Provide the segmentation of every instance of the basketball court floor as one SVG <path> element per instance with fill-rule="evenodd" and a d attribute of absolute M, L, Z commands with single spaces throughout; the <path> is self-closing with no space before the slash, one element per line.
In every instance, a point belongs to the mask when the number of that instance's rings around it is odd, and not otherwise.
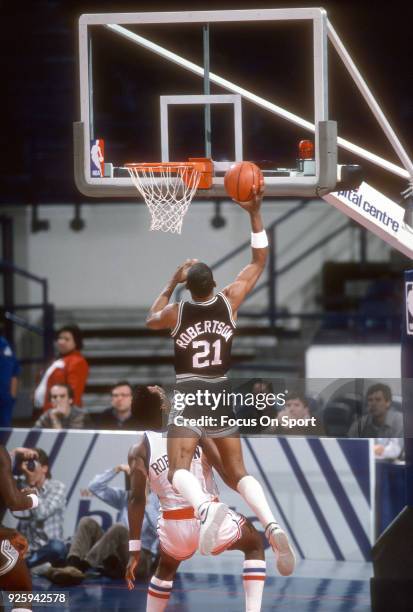
<path fill-rule="evenodd" d="M 270 558 L 267 556 L 267 578 L 264 590 L 262 611 L 285 610 L 289 612 L 370 612 L 369 580 L 372 574 L 372 567 L 370 563 L 348 562 L 303 561 L 298 563 L 294 576 L 286 578 L 276 576 Z M 185 564 L 177 577 L 167 610 L 169 612 L 211 612 L 211 610 L 225 610 L 225 612 L 238 612 L 244 609 L 244 595 L 240 572 L 242 556 L 229 552 L 219 558 L 210 559 L 197 556 L 191 563 L 191 571 L 185 571 Z M 69 594 L 71 611 L 78 612 L 86 610 L 95 612 L 129 610 L 144 611 L 146 606 L 146 583 L 137 582 L 135 590 L 130 592 L 123 581 L 90 577 L 82 585 L 63 589 Z M 34 578 L 34 590 L 56 592 L 60 589 L 43 578 Z M 48 607 L 48 612 L 57 612 L 63 608 Z"/>

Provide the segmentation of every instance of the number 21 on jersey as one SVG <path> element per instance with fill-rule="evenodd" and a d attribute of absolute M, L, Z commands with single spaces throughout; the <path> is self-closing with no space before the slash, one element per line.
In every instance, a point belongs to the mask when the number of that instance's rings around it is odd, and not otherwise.
<path fill-rule="evenodd" d="M 221 357 L 221 340 L 217 339 L 211 344 L 210 342 L 205 340 L 195 341 L 192 344 L 193 349 L 201 349 L 193 355 L 193 368 L 202 368 L 210 366 L 220 365 L 222 364 Z"/>

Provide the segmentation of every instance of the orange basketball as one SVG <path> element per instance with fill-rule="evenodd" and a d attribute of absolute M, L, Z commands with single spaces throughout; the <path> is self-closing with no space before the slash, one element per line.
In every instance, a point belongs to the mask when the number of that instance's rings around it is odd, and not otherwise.
<path fill-rule="evenodd" d="M 240 202 L 247 202 L 253 198 L 253 187 L 255 187 L 257 192 L 262 191 L 264 184 L 264 178 L 260 168 L 251 162 L 245 161 L 233 164 L 226 173 L 224 179 L 224 184 L 227 194 L 232 198 Z"/>

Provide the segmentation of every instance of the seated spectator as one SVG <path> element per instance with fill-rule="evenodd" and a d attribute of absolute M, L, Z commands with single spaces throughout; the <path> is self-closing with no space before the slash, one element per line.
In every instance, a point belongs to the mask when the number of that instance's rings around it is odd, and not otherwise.
<path fill-rule="evenodd" d="M 52 408 L 41 415 L 35 423 L 34 427 L 40 428 L 61 429 L 81 429 L 87 426 L 90 422 L 89 416 L 85 411 L 74 406 L 74 392 L 70 385 L 64 384 L 55 384 L 50 391 L 50 399 Z"/>
<path fill-rule="evenodd" d="M 392 393 L 389 386 L 381 383 L 370 386 L 367 392 L 367 405 L 368 413 L 355 420 L 350 427 L 347 437 L 386 438 L 403 438 L 403 416 L 401 412 L 395 410 L 392 406 Z M 379 448 L 375 455 L 379 456 L 383 451 Z M 377 446 L 382 446 L 382 444 L 377 444 Z"/>
<path fill-rule="evenodd" d="M 94 426 L 99 429 L 108 429 L 112 430 L 125 429 L 134 429 L 134 420 L 132 416 L 132 403 L 133 389 L 129 382 L 125 381 L 121 381 L 112 387 L 111 392 L 111 406 L 99 414 L 93 415 Z"/>
<path fill-rule="evenodd" d="M 34 392 L 34 402 L 35 408 L 45 411 L 51 408 L 50 391 L 55 384 L 66 384 L 72 387 L 74 394 L 74 404 L 80 408 L 82 405 L 82 397 L 88 376 L 89 368 L 87 361 L 80 352 L 83 346 L 81 331 L 77 326 L 73 325 L 61 327 L 57 334 L 57 346 L 59 355 L 57 359 L 47 368 Z"/>
<path fill-rule="evenodd" d="M 43 573 L 49 569 L 51 563 L 58 562 L 65 558 L 66 548 L 63 538 L 63 531 L 64 515 L 66 504 L 66 494 L 65 485 L 60 481 L 53 479 L 49 467 L 49 461 L 48 456 L 44 450 L 36 448 L 38 459 L 33 461 L 25 460 L 19 463 L 18 471 L 24 478 L 25 484 L 30 488 L 36 488 L 38 492 L 39 503 L 38 507 L 13 514 L 19 519 L 17 530 L 28 540 L 29 550 L 26 561 L 29 568 L 36 568 L 35 573 Z"/>
<path fill-rule="evenodd" d="M 76 531 L 73 537 L 66 561 L 66 567 L 51 569 L 46 576 L 55 584 L 64 585 L 79 584 L 85 577 L 85 571 L 91 568 L 98 569 L 105 575 L 112 578 L 123 578 L 129 558 L 128 544 L 129 536 L 128 514 L 129 478 L 129 465 L 118 465 L 94 477 L 88 486 L 88 490 L 97 497 L 119 511 L 117 522 L 104 532 L 96 520 L 91 517 L 84 517 L 80 520 Z M 141 561 L 138 572 L 141 577 L 146 577 L 150 575 L 150 571 L 158 553 L 158 539 L 156 529 L 159 510 L 158 497 L 151 493 L 147 497 L 147 501 L 141 539 L 142 545 Z M 125 472 L 126 484 L 125 489 L 109 486 L 110 481 L 120 472 Z"/>
<path fill-rule="evenodd" d="M 317 417 L 313 415 L 310 406 L 310 400 L 300 392 L 290 391 L 286 397 L 285 408 L 278 413 L 279 427 L 273 432 L 282 435 L 315 436 L 324 436 L 325 432 L 323 426 Z M 283 425 L 281 420 L 284 415 L 292 419 L 307 421 L 301 425 L 295 425 L 290 428 Z"/>

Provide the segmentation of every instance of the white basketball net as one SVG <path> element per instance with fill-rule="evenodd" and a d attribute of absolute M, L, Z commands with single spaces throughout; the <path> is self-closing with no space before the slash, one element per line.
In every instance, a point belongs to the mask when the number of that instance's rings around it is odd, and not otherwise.
<path fill-rule="evenodd" d="M 127 166 L 131 179 L 148 206 L 151 217 L 151 230 L 157 230 L 181 234 L 183 218 L 195 194 L 200 180 L 201 174 L 196 168 L 190 165 L 175 165 L 171 163 L 166 165 L 135 165 Z"/>

